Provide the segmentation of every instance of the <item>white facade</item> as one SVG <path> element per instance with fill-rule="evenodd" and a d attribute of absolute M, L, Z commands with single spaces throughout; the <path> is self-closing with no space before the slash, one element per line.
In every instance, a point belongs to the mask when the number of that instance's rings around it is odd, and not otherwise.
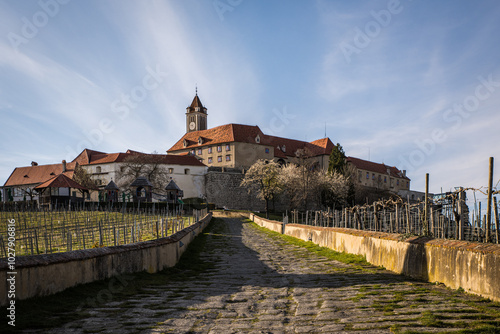
<path fill-rule="evenodd" d="M 181 165 L 171 164 L 162 164 L 161 168 L 164 170 L 168 177 L 172 178 L 172 179 L 184 193 L 184 198 L 199 197 L 205 197 L 205 175 L 208 167 L 204 166 Z M 103 188 L 112 180 L 124 189 L 119 189 L 123 191 L 128 189 L 119 184 L 119 177 L 121 168 L 125 168 L 126 163 L 118 162 L 113 162 L 111 163 L 95 164 L 85 165 L 81 166 L 90 174 L 94 180 L 97 180 L 98 185 Z M 96 193 L 92 196 L 98 196 Z M 167 182 L 164 186 L 165 186 L 169 183 Z"/>

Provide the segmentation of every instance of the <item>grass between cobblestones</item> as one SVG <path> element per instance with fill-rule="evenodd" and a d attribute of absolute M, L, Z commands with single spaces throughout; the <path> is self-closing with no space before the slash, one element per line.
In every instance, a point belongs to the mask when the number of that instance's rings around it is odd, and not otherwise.
<path fill-rule="evenodd" d="M 431 283 L 407 282 L 391 283 L 384 287 L 380 284 L 366 285 L 359 286 L 357 295 L 345 299 L 355 303 L 372 300 L 371 304 L 364 304 L 355 308 L 381 312 L 385 318 L 380 320 L 345 324 L 344 331 L 366 331 L 388 329 L 393 333 L 404 334 L 431 333 L 442 333 L 477 334 L 481 333 L 492 334 L 500 334 L 500 304 L 480 297 L 468 295 L 461 290 L 453 290 L 446 288 L 435 289 Z M 367 272 L 373 273 L 384 268 L 371 266 L 363 256 L 337 252 L 328 248 L 319 246 L 309 241 L 305 241 L 275 232 L 262 227 L 247 219 L 246 221 L 253 228 L 260 231 L 271 238 L 281 240 L 289 244 L 304 248 L 311 252 L 328 259 L 345 263 Z M 439 309 L 440 300 L 433 300 L 433 297 L 442 298 L 453 303 L 457 308 Z M 391 291 L 397 286 L 407 287 L 407 290 Z M 409 309 L 417 309 L 417 311 L 409 311 Z M 393 324 L 382 324 L 388 322 Z"/>
<path fill-rule="evenodd" d="M 285 241 L 290 244 L 297 246 L 302 247 L 313 253 L 331 260 L 337 261 L 348 264 L 355 264 L 368 266 L 372 269 L 374 268 L 371 264 L 367 262 L 365 256 L 356 255 L 343 252 L 338 252 L 333 250 L 326 247 L 322 247 L 310 241 L 306 241 L 272 231 L 269 230 L 256 224 L 252 221 L 248 219 L 244 220 L 252 225 L 252 227 L 262 232 L 271 237 L 281 239 Z M 381 271 L 385 268 L 380 267 Z"/>

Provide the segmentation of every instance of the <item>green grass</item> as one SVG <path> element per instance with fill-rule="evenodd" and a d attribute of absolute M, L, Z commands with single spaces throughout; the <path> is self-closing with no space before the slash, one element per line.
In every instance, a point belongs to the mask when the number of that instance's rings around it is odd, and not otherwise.
<path fill-rule="evenodd" d="M 259 226 L 250 220 L 249 219 L 245 219 L 246 222 L 250 224 L 251 227 L 258 230 L 275 239 L 280 239 L 284 241 L 289 244 L 304 248 L 313 253 L 331 260 L 337 261 L 348 264 L 355 264 L 367 266 L 372 266 L 366 260 L 365 256 L 351 254 L 343 252 L 338 252 L 333 250 L 326 247 L 322 247 L 310 241 L 305 241 L 292 237 L 275 232 Z M 364 269 L 362 266 L 357 269 Z"/>

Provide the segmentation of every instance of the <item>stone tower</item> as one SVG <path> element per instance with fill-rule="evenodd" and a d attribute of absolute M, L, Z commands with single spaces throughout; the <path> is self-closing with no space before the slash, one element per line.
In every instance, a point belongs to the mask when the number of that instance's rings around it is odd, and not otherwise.
<path fill-rule="evenodd" d="M 199 97 L 196 90 L 196 94 L 191 104 L 187 109 L 186 116 L 186 133 L 196 131 L 203 130 L 207 130 L 207 109 L 203 106 Z"/>

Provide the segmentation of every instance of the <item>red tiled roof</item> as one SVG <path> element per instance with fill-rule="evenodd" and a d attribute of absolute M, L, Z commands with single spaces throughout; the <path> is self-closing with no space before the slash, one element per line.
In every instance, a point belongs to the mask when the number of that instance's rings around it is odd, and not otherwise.
<path fill-rule="evenodd" d="M 86 149 L 85 149 L 71 162 L 76 162 L 81 165 L 85 165 L 89 164 L 93 157 L 93 156 L 98 155 L 107 154 L 103 152 Z"/>
<path fill-rule="evenodd" d="M 321 139 L 310 143 L 298 140 L 266 135 L 262 132 L 258 126 L 253 126 L 238 124 L 228 124 L 205 130 L 195 131 L 187 133 L 166 152 L 172 153 L 178 151 L 212 145 L 234 142 L 250 143 L 274 147 L 274 152 L 275 156 L 284 158 L 288 156 L 295 156 L 295 152 L 299 149 L 309 148 L 314 155 L 330 154 L 334 145 L 328 138 Z M 201 136 L 203 143 L 199 146 L 198 140 Z M 260 137 L 260 143 L 256 142 L 256 137 Z"/>
<path fill-rule="evenodd" d="M 311 144 L 319 148 L 320 148 L 319 151 L 321 155 L 330 155 L 335 145 L 334 145 L 328 137 L 325 138 L 316 140 L 309 143 Z"/>
<path fill-rule="evenodd" d="M 405 179 L 410 180 L 407 176 L 404 176 L 402 171 L 395 167 L 369 161 L 364 160 L 357 158 L 351 157 L 347 157 L 347 162 L 353 164 L 356 168 L 369 171 L 374 172 L 381 174 L 386 174 L 391 176 Z"/>
<path fill-rule="evenodd" d="M 3 186 L 15 186 L 26 185 L 39 184 L 48 180 L 59 174 L 63 173 L 63 167 L 62 163 L 60 164 L 40 165 L 34 166 L 20 167 L 16 167 Z M 64 174 L 71 178 L 73 177 L 74 171 L 77 165 L 76 161 L 66 164 L 67 171 Z"/>
<path fill-rule="evenodd" d="M 160 163 L 167 164 L 178 165 L 201 166 L 206 166 L 193 156 L 189 156 L 177 157 L 172 155 L 158 154 L 148 154 L 128 149 L 126 153 L 105 153 L 86 149 L 77 157 L 72 161 L 80 161 L 80 165 L 87 165 L 125 162 L 132 157 L 139 156 L 143 156 L 154 159 Z"/>
<path fill-rule="evenodd" d="M 56 176 L 39 185 L 34 188 L 35 189 L 40 190 L 38 189 L 51 188 L 72 188 L 76 189 L 89 190 L 71 179 L 67 176 L 63 174 L 60 174 Z"/>

